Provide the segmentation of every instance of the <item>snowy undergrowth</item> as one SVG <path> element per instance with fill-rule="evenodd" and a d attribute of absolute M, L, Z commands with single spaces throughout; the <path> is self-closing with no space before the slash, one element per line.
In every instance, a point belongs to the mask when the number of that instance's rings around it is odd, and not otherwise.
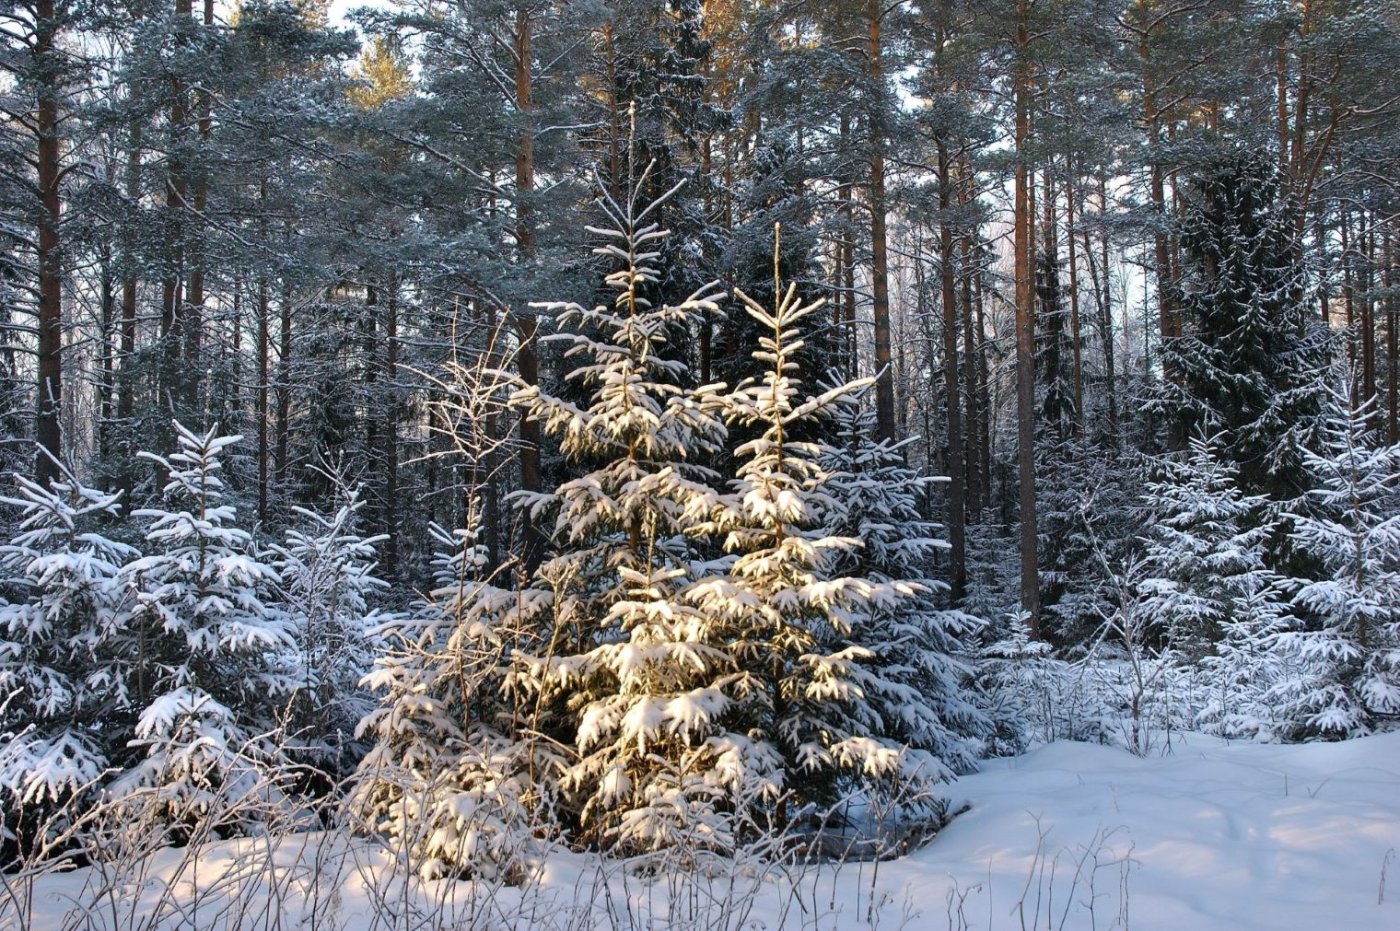
<path fill-rule="evenodd" d="M 81 869 L 5 875 L 0 897 L 0 927 L 42 931 L 77 929 L 356 929 L 519 928 L 564 929 L 892 928 L 1379 929 L 1400 927 L 1400 733 L 1327 744 L 1259 745 L 1181 733 L 1146 757 L 1108 746 L 1059 741 L 1014 758 L 992 761 L 953 787 L 968 806 L 930 845 L 894 862 L 801 864 L 773 859 L 757 849 L 682 867 L 673 858 L 615 859 L 558 850 L 542 857 L 526 882 L 421 880 L 385 846 L 338 831 L 291 831 L 165 848 L 134 858 L 112 858 Z"/>

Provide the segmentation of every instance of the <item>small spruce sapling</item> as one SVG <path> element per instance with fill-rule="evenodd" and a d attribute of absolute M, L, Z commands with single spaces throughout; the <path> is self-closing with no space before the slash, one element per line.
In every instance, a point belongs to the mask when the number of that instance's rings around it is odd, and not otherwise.
<path fill-rule="evenodd" d="M 87 488 L 60 464 L 61 478 L 46 487 L 17 475 L 17 496 L 0 498 L 4 504 L 20 509 L 14 538 L 0 549 L 3 598 L 0 602 L 0 836 L 15 831 L 20 813 L 34 816 L 75 800 L 80 801 L 123 755 L 124 719 L 129 727 L 135 672 L 129 627 L 129 604 L 118 577 L 121 564 L 137 555 L 134 549 L 104 536 L 102 524 L 119 514 L 118 496 Z"/>
<path fill-rule="evenodd" d="M 731 736 L 718 743 L 721 784 L 737 798 L 757 787 L 780 825 L 807 812 L 823 812 L 849 795 L 902 797 L 935 818 L 942 815 L 941 803 L 926 790 L 948 773 L 941 763 L 901 742 L 897 726 L 879 713 L 877 695 L 902 692 L 896 683 L 882 681 L 870 619 L 897 616 L 921 588 L 916 582 L 841 575 L 838 567 L 862 547 L 858 538 L 829 534 L 827 524 L 843 507 L 821 462 L 827 451 L 822 443 L 795 439 L 793 427 L 852 400 L 870 381 L 851 382 L 810 397 L 801 391 L 794 355 L 803 346 L 798 327 L 821 303 L 802 304 L 793 285 L 783 288 L 775 268 L 775 305 L 770 311 L 739 292 L 739 298 L 764 331 L 754 356 L 766 369 L 761 379 L 744 381 L 726 396 L 726 420 L 756 436 L 735 451 L 741 465 L 709 531 L 720 535 L 728 556 L 682 595 L 711 623 L 723 626 L 737 672 L 725 686 L 733 698 L 725 717 Z"/>
<path fill-rule="evenodd" d="M 1181 461 L 1162 459 L 1156 480 L 1148 482 L 1145 503 L 1149 519 L 1143 563 L 1145 578 L 1138 583 L 1146 608 L 1158 626 L 1158 637 L 1174 654 L 1205 671 L 1209 694 L 1196 720 L 1205 730 L 1232 738 L 1270 734 L 1270 704 L 1263 698 L 1282 672 L 1271 641 L 1286 623 L 1288 607 L 1282 580 L 1266 567 L 1266 546 L 1274 530 L 1267 497 L 1245 495 L 1238 489 L 1236 465 L 1220 458 L 1221 438 L 1197 430 L 1190 441 L 1188 457 Z"/>
<path fill-rule="evenodd" d="M 909 584 L 911 593 L 891 610 L 870 609 L 859 635 L 875 654 L 870 667 L 855 667 L 856 679 L 881 718 L 883 732 L 929 757 L 930 768 L 962 773 L 974 770 L 992 726 L 987 716 L 968 700 L 962 685 L 972 675 L 970 639 L 981 623 L 965 612 L 940 605 L 950 586 L 930 577 L 939 553 L 949 548 L 937 525 L 923 516 L 919 501 L 936 479 L 919 475 L 906 464 L 903 448 L 913 441 L 893 442 L 873 439 L 873 413 L 863 406 L 843 405 L 832 410 L 831 425 L 835 440 L 821 456 L 829 491 L 835 504 L 825 525 L 830 536 L 857 538 L 863 545 L 838 559 L 838 572 L 886 583 L 902 580 Z"/>
<path fill-rule="evenodd" d="M 532 728 L 570 751 L 558 782 L 561 812 L 589 843 L 621 851 L 649 851 L 689 842 L 708 849 L 727 849 L 733 842 L 719 815 L 723 792 L 713 776 L 737 668 L 725 648 L 731 636 L 723 624 L 679 598 L 695 577 L 696 543 L 686 532 L 709 517 L 718 500 L 714 475 L 703 463 L 720 449 L 725 435 L 714 386 L 687 388 L 688 371 L 669 349 L 707 315 L 718 312 L 707 287 L 677 305 L 653 304 L 647 297 L 661 278 L 660 257 L 666 234 L 653 219 L 677 188 L 650 202 L 642 198 L 650 168 L 617 200 L 604 193 L 598 203 L 609 223 L 590 230 L 605 239 L 595 253 L 616 264 L 604 281 L 614 300 L 588 309 L 573 303 L 535 305 L 559 321 L 565 358 L 578 361 L 568 377 L 585 401 L 580 404 L 525 388 L 513 400 L 559 440 L 564 459 L 584 472 L 547 494 L 523 501 L 536 515 L 551 514 L 554 545 L 530 585 L 551 592 L 548 641 L 516 654 L 514 681 L 523 687 L 533 710 Z"/>
<path fill-rule="evenodd" d="M 237 509 L 225 501 L 221 456 L 242 437 L 220 436 L 216 427 L 198 434 L 175 422 L 178 450 L 167 458 L 142 452 L 169 477 L 164 489 L 165 506 L 135 510 L 133 517 L 150 521 L 146 533 L 148 554 L 123 566 L 121 583 L 134 594 L 132 621 L 138 641 L 139 678 L 135 696 L 139 709 L 132 746 L 145 752 L 144 758 L 120 777 L 113 788 L 119 797 L 147 801 L 146 816 L 173 826 L 210 815 L 256 790 L 269 798 L 279 793 L 268 781 L 270 766 L 283 758 L 274 734 L 285 703 L 305 676 L 287 661 L 297 654 L 285 614 L 268 600 L 279 580 L 276 570 L 258 557 L 250 534 L 236 525 Z"/>
<path fill-rule="evenodd" d="M 1332 391 L 1320 449 L 1306 452 L 1305 463 L 1315 482 L 1296 513 L 1286 515 L 1292 523 L 1292 543 L 1321 570 L 1315 578 L 1298 580 L 1293 601 L 1300 615 L 1299 624 L 1277 637 L 1278 646 L 1297 663 L 1293 673 L 1275 688 L 1273 695 L 1290 736 L 1337 739 L 1368 734 L 1400 711 L 1400 445 L 1380 445 L 1373 434 L 1374 401 L 1352 404 L 1348 391 Z"/>
<path fill-rule="evenodd" d="M 494 573 L 486 563 L 486 548 L 478 542 L 479 496 L 472 495 L 467 527 L 452 534 L 435 525 L 430 530 L 442 549 L 437 559 L 436 585 L 425 602 L 403 615 L 390 617 L 371 633 L 382 647 L 363 684 L 381 694 L 379 706 L 363 719 L 356 736 L 374 736 L 374 745 L 359 766 L 350 804 L 370 829 L 389 837 L 425 878 L 474 873 L 520 878 L 544 801 L 540 786 L 554 778 L 555 770 L 530 737 L 515 730 L 524 707 L 512 702 L 508 681 L 511 649 L 528 642 L 526 628 L 548 611 L 549 594 L 534 590 L 513 591 L 494 584 Z"/>
<path fill-rule="evenodd" d="M 298 686 L 288 717 L 289 737 L 309 762 L 333 775 L 344 775 L 348 757 L 358 757 L 350 746 L 357 723 L 371 710 L 371 701 L 359 684 L 371 661 L 367 631 L 385 621 L 371 604 L 388 585 L 375 576 L 377 544 L 387 539 L 387 535 L 365 537 L 358 532 L 359 513 L 365 504 L 358 491 L 336 481 L 340 504 L 328 515 L 298 507 L 291 509 L 302 521 L 301 528 L 287 531 L 285 545 L 274 548 L 284 608 L 298 650 L 290 665 L 306 677 Z"/>

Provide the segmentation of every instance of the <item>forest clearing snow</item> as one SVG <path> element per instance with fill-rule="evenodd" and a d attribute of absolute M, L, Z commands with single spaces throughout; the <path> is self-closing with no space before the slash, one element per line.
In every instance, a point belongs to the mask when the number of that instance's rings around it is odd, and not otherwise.
<path fill-rule="evenodd" d="M 1271 745 L 1232 743 L 1191 733 L 1158 741 L 1157 755 L 1141 758 L 1111 747 L 1063 741 L 1042 746 L 1019 757 L 993 761 L 951 786 L 951 797 L 969 806 L 930 845 L 901 860 L 772 872 L 760 881 L 750 867 L 699 875 L 664 869 L 654 878 L 627 872 L 619 863 L 571 853 L 551 855 L 537 881 L 520 888 L 485 882 L 407 882 L 382 847 L 340 835 L 300 834 L 275 840 L 248 838 L 207 845 L 196 859 L 174 849 L 159 853 L 141 874 L 124 875 L 114 886 L 90 869 L 39 878 L 25 919 L 0 906 L 0 927 L 44 930 L 74 927 L 295 929 L 299 928 L 679 928 L 1018 928 L 1276 929 L 1400 929 L 1400 732 L 1331 744 Z M 121 889 L 91 909 L 82 906 L 102 886 Z M 0 889 L 17 906 L 16 889 Z"/>

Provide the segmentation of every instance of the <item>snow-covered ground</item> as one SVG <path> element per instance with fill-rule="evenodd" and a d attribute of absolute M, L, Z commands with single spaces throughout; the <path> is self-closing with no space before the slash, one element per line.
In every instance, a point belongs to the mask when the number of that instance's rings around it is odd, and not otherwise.
<path fill-rule="evenodd" d="M 1294 746 L 1233 744 L 1197 735 L 1175 736 L 1149 759 L 1104 746 L 1059 741 L 1014 759 L 993 761 L 952 789 L 969 807 L 931 845 L 900 861 L 777 871 L 759 880 L 753 867 L 699 876 L 668 869 L 650 878 L 580 855 L 553 855 L 536 882 L 522 889 L 484 882 L 406 883 L 383 851 L 362 841 L 317 834 L 223 842 L 204 848 L 197 859 L 175 850 L 161 852 L 144 872 L 105 876 L 91 869 L 40 878 L 30 894 L 0 889 L 12 906 L 32 905 L 28 924 L 7 911 L 0 926 L 44 929 L 79 927 L 434 929 L 444 927 L 518 928 L 858 928 L 871 923 L 881 928 L 1250 929 L 1400 929 L 1400 733 L 1336 743 Z M 96 910 L 79 904 L 105 890 Z"/>

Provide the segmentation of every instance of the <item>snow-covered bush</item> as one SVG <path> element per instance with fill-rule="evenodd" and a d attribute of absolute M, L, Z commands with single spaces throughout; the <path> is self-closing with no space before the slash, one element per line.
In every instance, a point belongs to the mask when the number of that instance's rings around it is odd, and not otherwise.
<path fill-rule="evenodd" d="M 141 816 L 180 824 L 217 808 L 220 801 L 242 795 L 265 783 L 266 764 L 281 759 L 280 740 L 275 738 L 286 702 L 305 675 L 294 665 L 295 645 L 284 613 L 268 601 L 278 580 L 276 571 L 256 554 L 250 534 L 236 525 L 237 508 L 224 502 L 220 455 L 242 437 L 218 435 L 217 427 L 199 434 L 175 423 L 178 450 L 167 458 L 142 452 L 169 476 L 164 491 L 166 507 L 136 510 L 133 517 L 150 521 L 146 534 L 148 554 L 124 565 L 120 582 L 134 594 L 131 623 L 136 641 L 136 682 L 132 698 L 139 710 L 133 743 L 145 756 L 118 779 L 113 791 L 138 803 Z"/>
<path fill-rule="evenodd" d="M 989 642 L 981 648 L 972 679 L 975 699 L 993 725 L 986 743 L 988 756 L 1009 756 L 1019 754 L 1032 744 L 1063 739 L 1105 743 L 1109 738 L 1106 728 L 1107 705 L 1094 689 L 1085 665 L 1058 658 L 1048 642 L 1030 639 L 1024 613 L 1015 612 L 991 621 L 986 632 Z"/>
<path fill-rule="evenodd" d="M 122 563 L 137 553 L 103 534 L 103 523 L 118 515 L 118 496 L 86 488 L 65 468 L 61 479 L 47 488 L 17 476 L 17 495 L 0 500 L 19 511 L 14 538 L 0 548 L 0 717 L 0 834 L 15 831 L 22 811 L 31 822 L 49 810 L 83 797 L 122 758 L 122 722 L 130 717 L 134 686 L 139 675 L 128 620 L 128 603 L 117 575 Z"/>
<path fill-rule="evenodd" d="M 1277 645 L 1296 663 L 1289 676 L 1274 689 L 1272 697 L 1291 737 L 1345 738 L 1367 734 L 1400 712 L 1400 445 L 1379 445 L 1371 427 L 1376 415 L 1373 403 L 1353 404 L 1345 390 L 1333 392 L 1320 450 L 1306 452 L 1305 463 L 1315 482 L 1296 512 L 1290 515 L 1293 545 L 1320 570 L 1315 578 L 1298 580 L 1294 600 L 1300 616 L 1298 625 L 1277 637 Z"/>

